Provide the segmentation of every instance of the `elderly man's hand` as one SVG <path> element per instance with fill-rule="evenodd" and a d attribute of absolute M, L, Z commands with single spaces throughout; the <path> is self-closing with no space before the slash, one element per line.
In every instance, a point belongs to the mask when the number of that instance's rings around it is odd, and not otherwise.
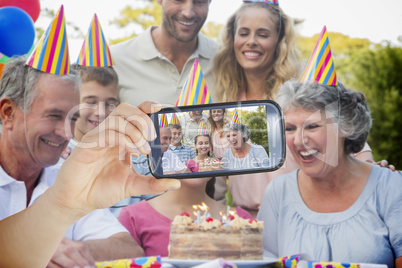
<path fill-rule="evenodd" d="M 167 190 L 180 187 L 180 182 L 175 179 L 157 179 L 139 174 L 132 168 L 131 155 L 147 154 L 151 151 L 148 142 L 156 138 L 154 126 L 147 113 L 157 112 L 160 108 L 160 104 L 153 102 L 145 102 L 138 106 L 134 107 L 124 103 L 120 105 L 96 128 L 85 135 L 62 166 L 58 174 L 57 179 L 49 194 L 58 195 L 54 199 L 59 202 L 58 206 L 74 210 L 83 215 L 95 209 L 108 207 L 129 196 L 145 194 L 159 194 Z"/>
<path fill-rule="evenodd" d="M 70 240 L 64 237 L 63 239 L 58 247 L 51 260 L 48 264 L 46 268 L 57 268 L 64 267 L 62 268 L 75 267 L 92 267 L 95 265 L 95 261 L 85 244 L 81 242 L 77 242 Z"/>

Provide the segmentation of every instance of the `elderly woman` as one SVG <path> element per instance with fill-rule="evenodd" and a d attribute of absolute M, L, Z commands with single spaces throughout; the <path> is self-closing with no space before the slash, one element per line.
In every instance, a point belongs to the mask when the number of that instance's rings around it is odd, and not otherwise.
<path fill-rule="evenodd" d="M 226 150 L 223 154 L 222 160 L 224 163 L 224 169 L 251 169 L 269 167 L 270 162 L 267 153 L 263 147 L 259 145 L 255 145 L 250 143 L 249 139 L 251 132 L 247 125 L 241 124 L 226 124 L 224 128 L 225 134 L 229 143 L 231 147 Z"/>
<path fill-rule="evenodd" d="M 264 221 L 263 242 L 265 256 L 284 256 L 296 253 L 308 253 L 314 260 L 329 261 L 386 264 L 390 267 L 402 267 L 402 230 L 400 222 L 402 218 L 402 177 L 400 173 L 376 166 L 351 156 L 363 148 L 371 126 L 371 119 L 369 110 L 363 94 L 345 89 L 343 85 L 333 86 L 326 86 L 319 84 L 301 84 L 294 82 L 286 82 L 277 94 L 277 100 L 284 110 L 285 120 L 286 139 L 289 150 L 300 167 L 300 169 L 274 179 L 267 188 L 257 218 Z"/>

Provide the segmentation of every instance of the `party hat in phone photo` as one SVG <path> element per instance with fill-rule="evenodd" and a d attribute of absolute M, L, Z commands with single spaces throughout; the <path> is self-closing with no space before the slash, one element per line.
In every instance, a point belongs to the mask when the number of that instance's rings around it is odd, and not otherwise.
<path fill-rule="evenodd" d="M 175 114 L 177 113 L 172 113 L 172 114 L 170 122 L 171 125 L 176 125 L 180 124 L 180 121 L 177 115 Z"/>
<path fill-rule="evenodd" d="M 202 120 L 197 131 L 197 135 L 209 135 L 206 123 L 203 121 Z"/>
<path fill-rule="evenodd" d="M 237 109 L 235 109 L 233 113 L 232 120 L 232 124 L 239 124 L 241 123 L 239 115 Z"/>
<path fill-rule="evenodd" d="M 167 116 L 167 114 L 161 114 L 163 115 L 159 115 L 159 126 L 162 127 L 167 127 L 169 126 Z"/>

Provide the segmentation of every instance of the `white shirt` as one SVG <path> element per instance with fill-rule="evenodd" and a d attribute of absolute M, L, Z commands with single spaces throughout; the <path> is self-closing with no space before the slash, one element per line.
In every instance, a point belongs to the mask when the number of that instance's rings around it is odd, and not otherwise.
<path fill-rule="evenodd" d="M 157 101 L 163 104 L 175 105 L 180 94 L 184 84 L 188 78 L 192 67 L 196 58 L 198 59 L 203 72 L 205 81 L 212 99 L 214 98 L 213 81 L 213 59 L 218 49 L 218 43 L 200 33 L 198 35 L 198 42 L 196 50 L 190 55 L 183 67 L 181 73 L 177 70 L 176 66 L 157 49 L 152 39 L 152 30 L 158 26 L 150 26 L 148 29 L 136 37 L 110 47 L 115 63 L 114 68 L 119 76 L 119 99 L 132 105 L 138 105 L 144 101 L 149 100 Z"/>
<path fill-rule="evenodd" d="M 107 209 L 100 209 L 92 212 L 74 223 L 68 230 L 65 235 L 65 237 L 72 240 L 79 241 L 107 238 L 115 234 L 127 231 L 118 221 L 114 215 Z M 27 200 L 27 193 L 24 181 L 18 181 L 9 176 L 0 165 L 0 220 L 19 212 L 26 208 Z M 33 204 L 54 182 L 60 167 L 60 165 L 56 165 L 43 169 L 43 170 L 38 183 L 34 190 L 30 201 L 29 206 Z"/>
<path fill-rule="evenodd" d="M 186 168 L 185 164 L 182 162 L 181 161 L 177 155 L 171 151 L 167 150 L 163 155 L 162 160 L 162 164 L 163 172 L 175 172 L 180 171 Z"/>
<path fill-rule="evenodd" d="M 195 138 L 197 135 L 198 130 L 202 123 L 203 121 L 206 126 L 208 121 L 208 117 L 203 113 L 198 123 L 192 118 L 190 117 L 189 113 L 187 113 L 182 117 L 180 119 L 180 124 L 182 128 L 183 137 L 182 137 L 184 146 L 185 145 L 191 147 L 191 148 L 195 154 L 196 153 L 195 146 Z"/>

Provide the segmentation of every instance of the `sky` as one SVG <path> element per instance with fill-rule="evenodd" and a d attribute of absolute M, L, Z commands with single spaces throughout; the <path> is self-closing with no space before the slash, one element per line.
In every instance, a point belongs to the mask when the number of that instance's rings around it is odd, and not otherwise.
<path fill-rule="evenodd" d="M 303 24 L 297 29 L 301 35 L 309 37 L 319 33 L 326 24 L 328 32 L 338 32 L 356 38 L 366 38 L 373 42 L 389 41 L 394 44 L 400 44 L 397 37 L 402 35 L 402 0 L 304 0 L 279 0 L 279 4 L 284 12 L 293 18 L 304 19 Z M 41 8 L 48 8 L 56 11 L 63 3 L 65 10 L 66 20 L 73 22 L 85 35 L 94 13 L 98 16 L 106 39 L 113 39 L 130 35 L 133 29 L 119 29 L 110 23 L 113 19 L 118 17 L 122 9 L 128 5 L 135 7 L 141 5 L 142 0 L 40 0 Z M 224 24 L 229 16 L 241 5 L 242 0 L 212 0 L 207 21 Z M 75 61 L 84 40 L 69 36 L 69 43 L 71 60 Z M 46 29 L 50 23 L 50 19 L 40 15 L 34 26 Z"/>

